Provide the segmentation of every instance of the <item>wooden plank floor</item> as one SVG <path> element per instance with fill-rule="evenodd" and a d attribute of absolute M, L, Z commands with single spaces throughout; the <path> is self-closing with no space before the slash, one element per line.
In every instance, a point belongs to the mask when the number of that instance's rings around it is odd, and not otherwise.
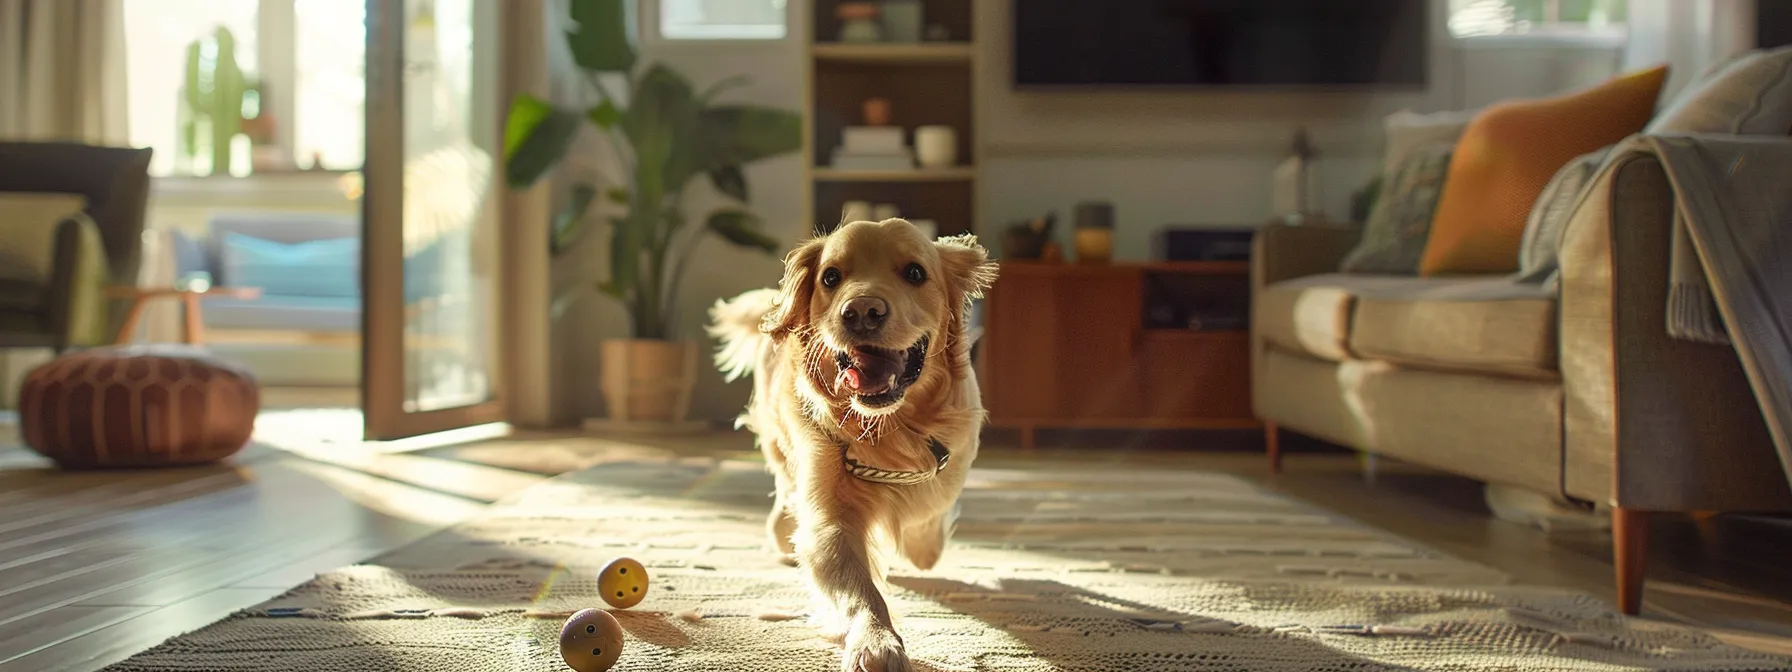
<path fill-rule="evenodd" d="M 532 435 L 404 454 L 348 444 L 251 448 L 228 466 L 158 471 L 65 474 L 17 447 L 0 426 L 0 671 L 91 671 L 271 597 L 322 572 L 372 557 L 473 515 L 490 503 L 560 472 L 643 455 L 686 454 L 752 457 L 750 436 L 738 433 L 667 439 Z M 1562 538 L 1490 519 L 1473 483 L 1391 464 L 1367 481 L 1350 455 L 1293 455 L 1282 476 L 1270 477 L 1258 453 L 1153 450 L 1092 443 L 1025 454 L 991 446 L 979 465 L 1021 467 L 1042 461 L 1095 461 L 1229 472 L 1453 554 L 1500 568 L 1527 583 L 1567 587 L 1611 598 L 1609 537 L 1596 534 Z M 1702 627 L 1742 646 L 1792 654 L 1792 573 L 1777 556 L 1754 554 L 1753 548 L 1785 548 L 1792 535 L 1775 540 L 1756 523 L 1689 531 L 1680 522 L 1662 523 L 1646 606 L 1648 616 Z M 1727 540 L 1739 535 L 1757 540 L 1739 547 Z"/>
<path fill-rule="evenodd" d="M 91 671 L 270 598 L 322 572 L 359 562 L 470 517 L 494 501 L 542 480 L 544 476 L 476 464 L 365 450 L 346 444 L 316 446 L 299 452 L 254 445 L 226 466 L 146 471 L 64 473 L 19 447 L 8 429 L 0 429 L 0 670 Z"/>

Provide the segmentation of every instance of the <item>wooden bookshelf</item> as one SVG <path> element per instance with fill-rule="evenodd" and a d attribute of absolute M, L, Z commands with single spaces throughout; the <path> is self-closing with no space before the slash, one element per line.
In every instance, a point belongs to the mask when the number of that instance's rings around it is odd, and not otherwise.
<path fill-rule="evenodd" d="M 807 216 L 819 232 L 838 224 L 845 202 L 894 203 L 905 218 L 935 220 L 942 235 L 978 232 L 976 220 L 981 154 L 974 99 L 977 46 L 970 3 L 959 0 L 923 0 L 923 23 L 946 26 L 950 40 L 934 42 L 845 43 L 837 41 L 841 26 L 836 14 L 840 0 L 817 0 L 809 5 L 805 120 Z M 863 125 L 863 104 L 869 97 L 890 100 L 892 125 L 901 127 L 912 152 L 916 127 L 945 124 L 956 131 L 958 165 L 948 168 L 901 170 L 842 170 L 829 166 L 846 127 Z"/>
<path fill-rule="evenodd" d="M 966 166 L 942 169 L 932 169 L 920 168 L 910 171 L 867 171 L 841 170 L 829 168 L 814 168 L 813 179 L 818 182 L 913 182 L 966 181 L 975 179 L 976 173 L 974 168 Z"/>
<path fill-rule="evenodd" d="M 810 53 L 815 60 L 829 62 L 875 64 L 924 63 L 969 63 L 974 53 L 971 43 L 878 44 L 813 43 Z"/>

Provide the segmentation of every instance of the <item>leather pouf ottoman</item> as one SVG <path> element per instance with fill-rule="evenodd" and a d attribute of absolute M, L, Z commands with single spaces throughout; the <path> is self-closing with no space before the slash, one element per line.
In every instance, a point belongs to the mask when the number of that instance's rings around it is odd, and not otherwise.
<path fill-rule="evenodd" d="M 212 462 L 234 455 L 249 442 L 259 407 L 259 389 L 250 372 L 193 347 L 155 345 L 98 348 L 65 355 L 28 373 L 18 399 L 21 429 L 26 445 L 65 468 L 78 469 L 176 466 Z"/>

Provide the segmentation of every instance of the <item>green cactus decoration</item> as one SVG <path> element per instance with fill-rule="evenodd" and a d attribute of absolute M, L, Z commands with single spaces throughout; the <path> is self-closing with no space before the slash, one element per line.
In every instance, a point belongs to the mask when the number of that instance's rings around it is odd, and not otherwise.
<path fill-rule="evenodd" d="M 180 138 L 182 145 L 181 156 L 191 163 L 200 156 L 201 127 L 209 130 L 205 137 L 210 160 L 210 174 L 230 174 L 232 170 L 231 142 L 242 130 L 244 97 L 247 87 L 247 80 L 236 59 L 234 34 L 221 25 L 210 38 L 193 42 L 187 49 L 186 80 L 183 88 Z"/>
<path fill-rule="evenodd" d="M 187 48 L 184 79 L 177 116 L 179 131 L 178 139 L 179 145 L 176 155 L 176 160 L 182 172 L 192 172 L 197 152 L 198 129 L 197 125 L 200 93 L 197 84 L 200 78 L 202 48 L 199 41 L 193 41 Z"/>

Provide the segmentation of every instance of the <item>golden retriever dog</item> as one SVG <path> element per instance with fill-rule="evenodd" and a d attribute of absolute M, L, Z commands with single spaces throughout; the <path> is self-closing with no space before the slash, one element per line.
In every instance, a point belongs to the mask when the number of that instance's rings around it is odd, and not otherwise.
<path fill-rule="evenodd" d="M 712 307 L 710 333 L 721 341 L 716 362 L 730 381 L 751 373 L 754 393 L 739 423 L 755 432 L 777 486 L 767 526 L 771 547 L 805 571 L 815 596 L 815 619 L 845 644 L 842 669 L 852 671 L 910 670 L 907 655 L 883 596 L 883 550 L 895 551 L 923 571 L 934 566 L 951 534 L 958 496 L 977 451 L 985 413 L 970 362 L 966 323 L 969 306 L 995 279 L 996 267 L 972 235 L 931 240 L 905 219 L 848 222 L 828 235 L 805 242 L 788 255 L 780 288 L 751 291 Z"/>

